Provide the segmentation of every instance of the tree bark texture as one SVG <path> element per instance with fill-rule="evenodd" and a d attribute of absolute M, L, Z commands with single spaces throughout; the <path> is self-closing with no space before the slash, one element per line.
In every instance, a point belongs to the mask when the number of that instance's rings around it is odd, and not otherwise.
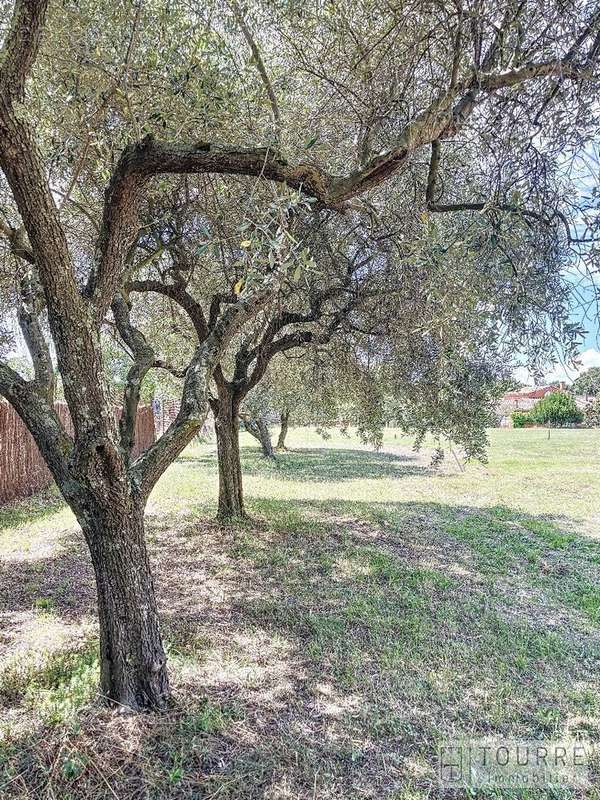
<path fill-rule="evenodd" d="M 215 416 L 215 427 L 217 443 L 219 479 L 218 518 L 222 520 L 228 520 L 246 516 L 244 504 L 239 442 L 239 421 L 237 403 L 227 391 L 221 393 L 218 401 L 213 404 L 213 412 Z"/>
<path fill-rule="evenodd" d="M 82 521 L 96 577 L 100 634 L 101 691 L 108 700 L 121 707 L 134 710 L 163 708 L 169 697 L 169 684 L 166 666 L 167 662 L 160 634 L 153 582 L 144 535 L 144 511 L 142 502 L 133 500 L 129 503 L 112 503 L 100 509 L 95 501 L 92 511 L 83 512 Z"/>
<path fill-rule="evenodd" d="M 282 411 L 280 417 L 280 430 L 277 443 L 277 450 L 282 451 L 286 450 L 285 440 L 288 432 L 290 412 L 288 411 Z"/>
<path fill-rule="evenodd" d="M 251 435 L 259 441 L 262 451 L 264 457 L 269 458 L 274 458 L 275 456 L 267 423 L 264 417 L 260 415 L 254 418 L 244 415 L 243 420 L 245 428 Z"/>

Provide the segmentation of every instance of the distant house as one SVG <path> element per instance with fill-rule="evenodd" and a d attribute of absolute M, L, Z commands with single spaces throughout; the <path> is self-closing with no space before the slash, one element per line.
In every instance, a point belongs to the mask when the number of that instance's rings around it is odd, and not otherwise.
<path fill-rule="evenodd" d="M 499 420 L 500 427 L 512 427 L 512 422 L 511 415 L 515 410 L 530 411 L 537 402 L 545 396 L 553 392 L 566 389 L 565 383 L 561 383 L 540 387 L 530 388 L 527 387 L 521 390 L 505 393 L 499 402 L 496 410 Z"/>
<path fill-rule="evenodd" d="M 553 392 L 567 390 L 566 383 L 561 382 L 556 384 L 541 387 L 529 388 L 525 388 L 519 391 L 508 392 L 503 395 L 496 408 L 500 427 L 512 427 L 512 420 L 511 415 L 515 410 L 530 411 L 537 402 L 545 396 Z M 581 395 L 574 397 L 577 407 L 583 412 L 591 399 L 588 396 Z"/>

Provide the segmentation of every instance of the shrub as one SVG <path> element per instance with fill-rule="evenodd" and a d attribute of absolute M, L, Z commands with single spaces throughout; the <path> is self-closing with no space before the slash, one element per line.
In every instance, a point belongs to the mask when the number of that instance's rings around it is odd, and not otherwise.
<path fill-rule="evenodd" d="M 522 428 L 531 422 L 529 413 L 523 411 L 515 410 L 511 415 L 513 426 L 515 428 Z"/>
<path fill-rule="evenodd" d="M 536 403 L 529 416 L 532 422 L 541 425 L 546 425 L 550 427 L 563 427 L 583 422 L 583 414 L 578 408 L 572 395 L 566 393 L 561 391 L 559 391 L 548 394 Z"/>
<path fill-rule="evenodd" d="M 584 411 L 584 423 L 587 428 L 595 428 L 600 427 L 600 397 L 599 397 L 587 405 Z"/>

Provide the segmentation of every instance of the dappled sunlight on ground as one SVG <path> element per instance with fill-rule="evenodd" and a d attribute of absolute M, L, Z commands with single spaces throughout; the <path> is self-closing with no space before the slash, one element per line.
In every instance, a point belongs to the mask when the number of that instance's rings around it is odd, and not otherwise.
<path fill-rule="evenodd" d="M 600 441 L 550 439 L 561 455 L 561 496 L 557 498 L 554 461 L 547 459 L 546 443 L 525 436 L 515 442 L 498 431 L 488 467 L 459 465 L 452 458 L 438 474 L 430 470 L 428 454 L 414 455 L 406 441 L 388 431 L 389 453 L 374 453 L 340 437 L 330 442 L 304 441 L 314 449 L 302 451 L 294 431 L 290 450 L 273 464 L 262 459 L 254 447 L 244 448 L 244 474 L 251 520 L 228 526 L 214 522 L 216 487 L 214 444 L 191 447 L 156 487 L 147 512 L 147 530 L 174 690 L 174 704 L 167 714 L 129 718 L 98 707 L 93 577 L 81 538 L 58 501 L 49 513 L 34 507 L 29 518 L 19 507 L 4 512 L 0 598 L 0 777 L 2 797 L 32 798 L 43 785 L 48 797 L 69 798 L 295 798 L 424 800 L 435 795 L 435 747 L 440 738 L 462 731 L 529 738 L 581 734 L 600 737 L 600 593 L 600 546 L 589 534 L 595 526 L 585 487 L 573 501 L 582 472 L 598 497 L 600 473 L 587 467 L 588 454 Z M 524 486 L 522 461 L 543 489 L 536 498 Z"/>

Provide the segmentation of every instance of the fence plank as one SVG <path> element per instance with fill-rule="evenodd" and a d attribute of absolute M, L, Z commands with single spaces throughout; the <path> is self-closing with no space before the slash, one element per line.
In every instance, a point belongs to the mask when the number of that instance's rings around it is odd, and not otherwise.
<path fill-rule="evenodd" d="M 0 400 L 0 503 L 30 495 L 50 485 L 52 477 L 32 437 L 12 406 Z M 133 456 L 136 457 L 155 441 L 154 415 L 150 406 L 139 407 L 136 423 Z M 67 405 L 63 402 L 57 402 L 55 407 L 65 430 L 72 435 L 72 425 Z M 120 409 L 115 409 L 115 414 L 120 415 Z"/>

